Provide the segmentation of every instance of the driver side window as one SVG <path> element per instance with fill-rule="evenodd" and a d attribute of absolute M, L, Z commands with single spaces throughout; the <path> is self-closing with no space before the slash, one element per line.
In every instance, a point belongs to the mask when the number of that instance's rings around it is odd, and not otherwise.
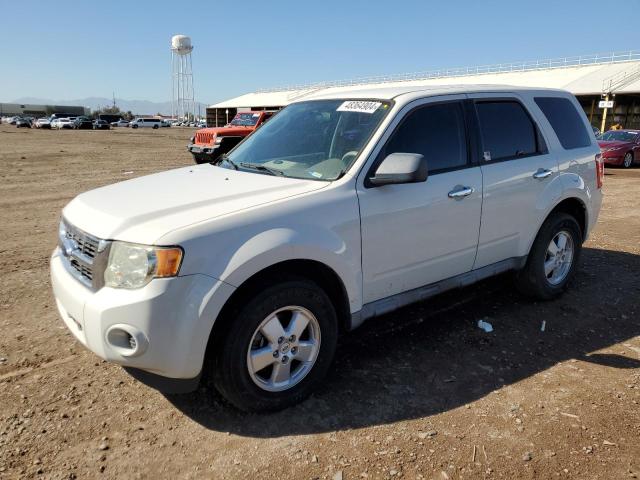
<path fill-rule="evenodd" d="M 467 145 L 465 129 L 464 113 L 460 102 L 447 102 L 420 107 L 407 114 L 387 143 L 384 150 L 383 158 L 392 153 L 410 153 L 421 154 L 428 160 L 429 175 L 457 169 L 466 166 L 468 162 Z"/>

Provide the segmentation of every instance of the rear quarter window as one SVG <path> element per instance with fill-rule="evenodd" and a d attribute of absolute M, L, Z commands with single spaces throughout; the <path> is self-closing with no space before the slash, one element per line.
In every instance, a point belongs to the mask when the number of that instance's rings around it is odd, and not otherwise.
<path fill-rule="evenodd" d="M 591 146 L 591 138 L 585 127 L 583 118 L 569 99 L 558 97 L 536 97 L 534 100 L 545 116 L 551 125 L 563 148 L 567 150 L 572 149 Z"/>

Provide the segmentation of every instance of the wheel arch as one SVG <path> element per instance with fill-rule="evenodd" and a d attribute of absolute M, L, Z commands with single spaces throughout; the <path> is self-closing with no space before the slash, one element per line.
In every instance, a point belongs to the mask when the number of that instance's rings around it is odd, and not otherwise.
<path fill-rule="evenodd" d="M 582 200 L 576 197 L 569 197 L 560 202 L 550 211 L 545 220 L 551 215 L 557 212 L 560 212 L 568 214 L 574 217 L 580 226 L 582 235 L 582 240 L 584 241 L 587 235 L 588 217 L 587 207 Z"/>

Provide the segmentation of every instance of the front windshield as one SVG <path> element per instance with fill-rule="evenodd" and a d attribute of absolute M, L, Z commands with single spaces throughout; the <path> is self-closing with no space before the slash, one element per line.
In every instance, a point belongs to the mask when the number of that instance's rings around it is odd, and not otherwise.
<path fill-rule="evenodd" d="M 378 101 L 343 100 L 333 100 L 311 101 L 292 104 L 284 109 L 240 144 L 229 155 L 229 159 L 241 169 L 243 164 L 258 165 L 279 173 L 284 176 L 317 180 L 334 180 L 341 176 L 350 166 L 391 107 L 388 102 Z"/>
<path fill-rule="evenodd" d="M 617 141 L 634 142 L 638 137 L 638 132 L 625 131 L 619 130 L 612 130 L 604 133 L 600 135 L 598 139 L 604 141 Z"/>
<path fill-rule="evenodd" d="M 231 125 L 240 126 L 255 126 L 260 116 L 260 113 L 238 113 L 230 123 Z"/>

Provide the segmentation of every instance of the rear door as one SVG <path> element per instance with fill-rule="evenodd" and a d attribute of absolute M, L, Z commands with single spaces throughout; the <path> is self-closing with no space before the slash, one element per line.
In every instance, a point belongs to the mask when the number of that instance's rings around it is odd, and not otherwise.
<path fill-rule="evenodd" d="M 481 208 L 482 181 L 480 168 L 475 163 L 469 143 L 466 112 L 463 102 L 465 95 L 423 99 L 406 106 L 380 142 L 381 146 L 374 153 L 375 162 L 364 169 L 357 185 L 361 216 L 363 286 L 363 299 L 367 303 L 470 271 L 476 254 Z M 384 157 L 395 152 L 422 154 L 427 159 L 429 171 L 428 179 L 424 182 L 375 187 L 366 183 Z"/>
<path fill-rule="evenodd" d="M 492 94 L 470 94 L 474 106 L 481 146 L 480 159 L 483 181 L 483 193 L 482 216 L 477 254 L 474 269 L 512 258 L 517 258 L 526 255 L 546 212 L 547 206 L 552 198 L 559 198 L 562 192 L 557 159 L 549 150 L 537 122 L 520 97 L 514 94 Z"/>

